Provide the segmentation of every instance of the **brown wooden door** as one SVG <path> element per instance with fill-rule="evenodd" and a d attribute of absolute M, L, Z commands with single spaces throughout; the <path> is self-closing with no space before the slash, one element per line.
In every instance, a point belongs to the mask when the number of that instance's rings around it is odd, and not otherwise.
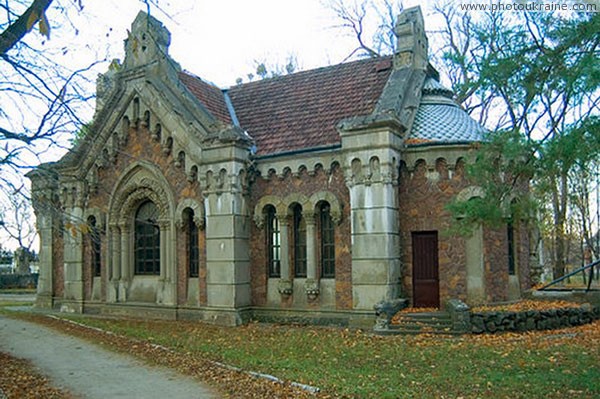
<path fill-rule="evenodd" d="M 412 232 L 412 238 L 413 260 L 413 306 L 418 307 L 439 307 L 439 284 L 438 261 L 438 235 L 436 230 L 429 232 Z"/>

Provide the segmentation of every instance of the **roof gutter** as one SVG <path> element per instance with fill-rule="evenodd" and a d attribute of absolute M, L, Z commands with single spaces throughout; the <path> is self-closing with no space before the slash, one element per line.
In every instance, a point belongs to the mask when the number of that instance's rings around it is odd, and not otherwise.
<path fill-rule="evenodd" d="M 407 149 L 414 148 L 432 147 L 447 146 L 453 146 L 457 145 L 460 146 L 473 145 L 474 143 L 478 143 L 478 141 L 457 141 L 449 142 L 431 141 L 433 142 L 429 142 L 414 144 L 407 144 L 406 147 Z"/>
<path fill-rule="evenodd" d="M 334 144 L 332 145 L 300 149 L 271 154 L 269 154 L 258 156 L 254 156 L 254 159 L 259 161 L 262 160 L 271 159 L 281 157 L 291 156 L 310 153 L 327 151 L 336 150 L 341 148 L 341 144 Z"/>
<path fill-rule="evenodd" d="M 223 89 L 222 92 L 224 97 L 225 103 L 227 108 L 233 124 L 237 127 L 241 127 L 238 119 L 236 115 L 235 110 L 230 97 L 228 94 L 228 89 Z"/>

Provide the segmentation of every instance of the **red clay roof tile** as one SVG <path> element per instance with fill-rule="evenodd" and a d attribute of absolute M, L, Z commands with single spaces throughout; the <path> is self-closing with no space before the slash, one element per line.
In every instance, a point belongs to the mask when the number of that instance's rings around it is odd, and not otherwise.
<path fill-rule="evenodd" d="M 228 124 L 232 122 L 223 94 L 221 89 L 209 83 L 205 82 L 200 78 L 190 74 L 187 72 L 179 72 L 179 78 L 190 91 L 206 108 L 214 117 Z"/>
<path fill-rule="evenodd" d="M 363 60 L 316 69 L 239 85 L 229 89 L 228 93 L 241 126 L 256 141 L 258 156 L 322 147 L 340 143 L 340 137 L 336 129 L 337 122 L 345 118 L 368 114 L 372 112 L 391 72 L 391 58 Z M 182 74 L 182 80 L 190 90 L 207 108 L 216 117 L 228 123 L 232 123 L 222 92 L 215 87 L 188 75 Z"/>

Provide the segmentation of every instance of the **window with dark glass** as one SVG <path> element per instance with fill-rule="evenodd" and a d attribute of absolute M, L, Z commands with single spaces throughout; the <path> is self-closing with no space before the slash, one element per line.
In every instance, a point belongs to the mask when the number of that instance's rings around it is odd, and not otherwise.
<path fill-rule="evenodd" d="M 96 219 L 93 215 L 88 219 L 88 223 L 90 228 L 90 236 L 91 258 L 92 273 L 95 278 L 101 276 L 101 239 L 100 235 L 99 230 L 96 224 Z"/>
<path fill-rule="evenodd" d="M 514 227 L 511 220 L 509 221 L 507 227 L 508 254 L 508 271 L 509 275 L 515 275 L 515 254 L 514 231 Z"/>
<path fill-rule="evenodd" d="M 199 277 L 199 253 L 198 234 L 199 236 L 198 228 L 194 220 L 194 212 L 190 210 L 187 214 L 188 236 L 188 265 L 189 277 Z"/>
<path fill-rule="evenodd" d="M 334 225 L 331 216 L 329 203 L 322 203 L 319 209 L 320 217 L 320 237 L 321 269 L 321 276 L 324 278 L 335 278 L 335 253 L 334 230 Z"/>
<path fill-rule="evenodd" d="M 135 216 L 135 223 L 134 227 L 135 233 L 135 274 L 142 275 L 160 275 L 160 229 L 157 222 L 158 218 L 158 210 L 154 203 L 147 201 L 142 204 L 138 209 Z"/>
<path fill-rule="evenodd" d="M 268 206 L 266 209 L 266 229 L 268 273 L 269 277 L 274 278 L 281 277 L 281 261 L 280 257 L 281 245 L 281 237 L 280 233 L 279 222 L 276 216 L 276 209 L 272 206 Z"/>
<path fill-rule="evenodd" d="M 302 216 L 302 207 L 299 205 L 294 205 L 293 212 L 294 254 L 294 273 L 295 277 L 306 277 L 307 273 L 307 262 L 306 239 L 306 224 L 304 219 Z"/>

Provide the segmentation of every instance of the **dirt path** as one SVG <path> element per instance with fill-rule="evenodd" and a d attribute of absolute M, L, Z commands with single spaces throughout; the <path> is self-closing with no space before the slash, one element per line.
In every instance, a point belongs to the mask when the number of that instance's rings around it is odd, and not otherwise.
<path fill-rule="evenodd" d="M 130 357 L 111 352 L 78 338 L 68 336 L 35 324 L 0 316 L 0 351 L 8 353 L 16 357 L 29 360 L 51 380 L 54 386 L 67 390 L 75 395 L 83 398 L 114 399 L 121 398 L 168 399 L 191 398 L 212 398 L 216 396 L 208 388 L 190 378 L 182 376 L 171 370 L 148 366 Z"/>

